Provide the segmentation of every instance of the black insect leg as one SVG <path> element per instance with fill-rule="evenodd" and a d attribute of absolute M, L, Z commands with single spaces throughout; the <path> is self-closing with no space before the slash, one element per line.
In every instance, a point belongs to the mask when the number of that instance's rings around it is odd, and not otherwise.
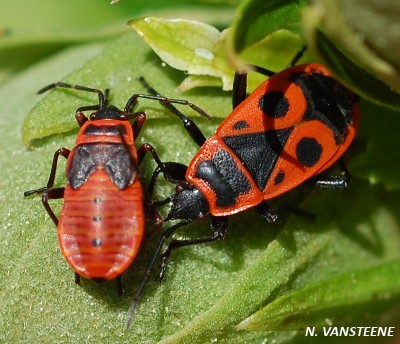
<path fill-rule="evenodd" d="M 187 117 L 173 105 L 173 103 L 178 104 L 185 105 L 190 107 L 198 113 L 206 118 L 211 119 L 211 117 L 203 110 L 194 104 L 186 100 L 176 99 L 172 99 L 162 96 L 153 88 L 148 84 L 144 78 L 139 78 L 139 80 L 149 92 L 151 94 L 133 94 L 126 104 L 125 108 L 125 112 L 130 112 L 137 102 L 137 98 L 143 98 L 153 100 L 157 100 L 174 114 L 181 120 L 183 124 L 185 129 L 196 143 L 200 146 L 204 143 L 206 139 L 204 135 L 198 127 L 192 120 Z"/>
<path fill-rule="evenodd" d="M 247 94 L 246 95 L 247 87 L 247 72 L 243 71 L 237 71 L 235 73 L 232 94 L 232 107 L 235 108 L 246 98 Z M 276 74 L 276 73 L 270 70 L 256 65 L 248 64 L 249 69 L 259 73 L 270 77 Z"/>
<path fill-rule="evenodd" d="M 43 192 L 42 197 L 42 203 L 48 214 L 56 226 L 58 226 L 58 219 L 51 208 L 48 202 L 49 199 L 58 199 L 63 198 L 64 194 L 64 188 L 57 188 L 53 189 L 50 189 Z"/>
<path fill-rule="evenodd" d="M 288 68 L 293 66 L 302 58 L 304 54 L 307 49 L 308 48 L 304 45 L 300 51 L 296 54 L 292 60 L 288 65 L 287 68 L 288 66 Z"/>
<path fill-rule="evenodd" d="M 43 93 L 51 89 L 56 88 L 66 88 L 84 91 L 89 92 L 97 93 L 98 95 L 99 102 L 98 106 L 101 110 L 106 105 L 107 97 L 109 92 L 107 89 L 104 94 L 102 90 L 86 87 L 87 86 L 74 85 L 62 82 L 55 82 L 44 87 L 37 92 L 39 94 Z M 87 110 L 91 109 L 88 107 L 86 107 L 86 111 Z"/>
<path fill-rule="evenodd" d="M 224 239 L 225 235 L 228 225 L 228 221 L 227 217 L 219 217 L 211 216 L 211 227 L 213 231 L 213 235 L 211 236 L 197 238 L 193 239 L 183 240 L 174 240 L 169 244 L 167 248 L 164 252 L 161 259 L 161 264 L 159 276 L 159 280 L 162 281 L 165 275 L 168 260 L 172 251 L 178 248 L 188 246 L 200 244 L 204 243 L 208 243 Z"/>
<path fill-rule="evenodd" d="M 316 180 L 316 184 L 317 188 L 322 189 L 346 189 L 350 181 L 350 176 L 349 172 L 347 168 L 342 160 L 339 160 L 338 163 L 341 170 L 341 175 L 339 176 L 318 176 Z"/>
<path fill-rule="evenodd" d="M 65 148 L 60 148 L 54 153 L 52 165 L 48 181 L 46 187 L 38 188 L 40 189 L 31 190 L 24 192 L 24 197 L 34 194 L 42 194 L 42 201 L 43 205 L 51 218 L 57 227 L 58 220 L 48 203 L 48 199 L 56 199 L 63 198 L 64 192 L 64 188 L 51 189 L 54 185 L 55 178 L 57 167 L 59 157 L 62 156 L 68 158 L 71 151 Z"/>
<path fill-rule="evenodd" d="M 232 106 L 234 110 L 238 105 L 246 99 L 247 95 L 246 93 L 247 89 L 247 71 L 236 71 L 235 73 L 232 92 Z M 248 68 L 249 69 L 270 77 L 276 74 L 276 73 L 268 69 L 258 66 L 250 64 L 247 64 Z"/>
<path fill-rule="evenodd" d="M 163 167 L 157 166 L 153 173 L 148 187 L 147 194 L 146 210 L 148 215 L 147 216 L 151 218 L 155 218 L 154 213 L 156 213 L 159 217 L 160 222 L 156 222 L 156 227 L 152 231 L 149 236 L 150 239 L 154 234 L 158 232 L 162 225 L 166 220 L 161 217 L 160 213 L 156 209 L 171 202 L 172 202 L 173 196 L 170 196 L 163 200 L 155 201 L 152 199 L 155 187 L 156 182 L 160 173 L 164 171 L 168 171 L 168 174 L 164 173 L 164 178 L 174 184 L 178 185 L 184 178 L 187 166 L 177 163 L 167 162 L 163 163 Z M 174 170 L 178 171 L 177 175 L 178 179 L 172 179 L 171 175 L 174 175 Z"/>
<path fill-rule="evenodd" d="M 259 73 L 267 76 L 270 77 L 276 74 L 276 73 L 270 70 L 259 66 L 253 65 L 248 65 L 252 68 L 250 69 Z M 301 50 L 297 53 L 288 65 L 287 68 L 294 66 L 302 57 L 307 49 L 306 45 L 305 47 L 304 45 Z"/>
<path fill-rule="evenodd" d="M 160 269 L 159 279 L 162 280 L 164 275 L 168 258 L 172 250 L 181 247 L 198 244 L 199 243 L 206 243 L 222 239 L 224 238 L 228 222 L 225 217 L 211 217 L 212 221 L 212 228 L 214 232 L 213 236 L 187 240 L 176 240 L 171 242 L 162 256 L 162 265 Z M 176 231 L 178 229 L 190 223 L 192 221 L 182 221 L 170 227 L 163 232 L 161 239 L 155 251 L 151 261 L 146 271 L 146 273 L 132 302 L 128 311 L 127 321 L 126 326 L 128 330 L 130 328 L 135 310 L 146 285 L 147 285 L 153 269 L 158 259 L 158 257 L 167 239 L 171 237 Z"/>
<path fill-rule="evenodd" d="M 139 287 L 129 308 L 128 313 L 126 326 L 128 330 L 131 325 L 133 318 L 134 313 L 136 308 L 144 289 L 148 282 L 152 271 L 158 259 L 158 257 L 167 239 L 173 235 L 177 229 L 189 223 L 189 221 L 182 221 L 172 226 L 164 231 L 162 235 L 161 239 L 155 251 L 148 267 L 146 271 L 145 276 L 142 281 Z"/>
<path fill-rule="evenodd" d="M 165 179 L 175 184 L 185 180 L 185 177 L 187 166 L 179 163 L 173 162 L 162 162 L 160 159 L 153 146 L 145 142 L 138 150 L 138 160 L 140 164 L 144 157 L 146 153 L 150 153 L 157 164 L 157 167 L 153 173 L 149 186 L 149 194 L 152 195 L 154 188 L 155 183 L 158 176 L 161 171 L 164 175 Z"/>
<path fill-rule="evenodd" d="M 143 112 L 139 112 L 132 114 L 133 115 L 135 119 L 132 125 L 135 139 L 136 138 L 138 137 L 143 126 L 146 120 L 146 114 Z"/>
<path fill-rule="evenodd" d="M 34 194 L 41 194 L 47 191 L 53 187 L 56 173 L 58 160 L 59 156 L 62 156 L 67 159 L 71 151 L 65 148 L 59 148 L 54 154 L 49 178 L 46 187 L 44 187 L 37 189 L 31 190 L 24 192 L 24 197 Z"/>
<path fill-rule="evenodd" d="M 264 202 L 263 202 L 256 206 L 256 210 L 260 213 L 260 215 L 270 223 L 274 223 L 279 219 L 279 215 L 268 205 Z"/>
<path fill-rule="evenodd" d="M 149 181 L 148 193 L 151 197 L 153 194 L 156 182 L 160 173 L 163 173 L 165 179 L 170 182 L 177 185 L 185 181 L 185 176 L 187 168 L 186 165 L 174 162 L 164 162 L 162 168 L 159 166 L 157 166 L 152 175 L 150 182 Z M 165 201 L 164 204 L 169 202 Z"/>
<path fill-rule="evenodd" d="M 171 172 L 170 169 L 170 165 L 182 165 L 177 163 L 163 163 L 160 159 L 153 146 L 145 142 L 137 151 L 138 157 L 138 165 L 142 162 L 146 154 L 150 153 L 157 164 L 157 168 L 153 174 L 146 196 L 146 211 L 147 215 L 155 221 L 155 229 L 152 231 L 155 232 L 162 226 L 163 220 L 161 216 L 155 208 L 161 204 L 156 204 L 151 200 L 153 193 L 157 177 L 160 172 L 162 172 L 167 180 L 174 182 L 176 181 L 168 179 Z M 169 201 L 165 201 L 164 204 L 168 202 Z"/>
<path fill-rule="evenodd" d="M 138 160 L 139 164 L 141 163 L 144 158 L 146 154 L 146 153 L 150 153 L 157 164 L 158 168 L 160 168 L 163 173 L 169 173 L 165 170 L 165 166 L 164 164 L 160 159 L 154 148 L 151 144 L 145 143 L 138 149 L 137 153 L 138 155 Z"/>
<path fill-rule="evenodd" d="M 152 154 L 157 156 L 158 164 L 152 175 L 148 188 L 146 196 L 147 197 L 146 206 L 148 214 L 148 217 L 154 218 L 153 212 L 159 216 L 160 222 L 156 222 L 156 227 L 150 235 L 150 237 L 154 235 L 158 230 L 166 219 L 162 219 L 160 213 L 155 209 L 169 203 L 172 201 L 173 196 L 168 197 L 165 199 L 160 201 L 156 201 L 152 200 L 156 182 L 160 173 L 163 173 L 164 178 L 168 181 L 178 186 L 184 183 L 188 183 L 185 181 L 185 177 L 187 166 L 179 163 L 171 162 L 166 162 L 162 164 L 153 148 Z"/>
<path fill-rule="evenodd" d="M 246 99 L 247 83 L 247 73 L 245 72 L 236 72 L 234 78 L 232 94 L 232 107 L 235 108 L 243 101 Z"/>

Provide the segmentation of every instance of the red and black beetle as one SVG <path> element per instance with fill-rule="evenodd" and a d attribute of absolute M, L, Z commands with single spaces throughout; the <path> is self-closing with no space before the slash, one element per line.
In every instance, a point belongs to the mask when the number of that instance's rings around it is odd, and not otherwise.
<path fill-rule="evenodd" d="M 290 67 L 278 73 L 254 66 L 255 71 L 271 76 L 246 98 L 247 73 L 236 73 L 233 91 L 233 111 L 219 126 L 214 135 L 207 139 L 199 130 L 188 132 L 201 147 L 188 166 L 173 162 L 165 162 L 154 171 L 149 191 L 151 193 L 159 173 L 163 172 L 165 178 L 177 185 L 176 193 L 158 204 L 172 203 L 172 207 L 164 221 L 180 219 L 182 221 L 165 230 L 157 252 L 130 308 L 129 323 L 141 293 L 146 283 L 157 256 L 166 241 L 179 227 L 210 214 L 213 235 L 187 240 L 172 240 L 163 254 L 159 279 L 164 277 L 167 260 L 172 250 L 184 246 L 210 242 L 224 238 L 228 222 L 226 217 L 250 208 L 256 208 L 270 222 L 274 222 L 278 215 L 264 202 L 282 194 L 324 171 L 339 161 L 342 168 L 342 176 L 317 176 L 316 185 L 321 188 L 341 189 L 346 187 L 349 179 L 347 170 L 339 160 L 353 140 L 359 124 L 360 116 L 358 97 L 334 79 L 327 67 L 313 63 Z M 183 114 L 169 104 L 171 110 L 182 118 Z M 147 84 L 148 91 L 154 95 L 159 94 Z M 296 56 L 291 65 L 295 64 L 304 50 Z"/>
<path fill-rule="evenodd" d="M 75 282 L 80 283 L 80 276 L 98 281 L 116 279 L 118 284 L 118 293 L 123 292 L 119 277 L 128 267 L 137 255 L 143 238 L 145 222 L 144 198 L 138 167 L 147 152 L 151 153 L 158 164 L 162 165 L 150 144 L 144 143 L 137 152 L 134 143 L 146 119 L 145 112 L 132 112 L 138 98 L 165 100 L 165 98 L 157 95 L 135 94 L 129 99 L 123 111 L 112 105 L 107 104 L 108 89 L 104 92 L 94 88 L 57 82 L 43 88 L 37 93 L 42 93 L 56 87 L 69 88 L 98 94 L 99 104 L 81 107 L 76 110 L 76 119 L 80 127 L 75 146 L 72 150 L 61 148 L 55 152 L 47 187 L 26 191 L 23 195 L 41 194 L 43 204 L 49 215 L 58 228 L 58 240 L 63 254 L 68 263 L 75 271 Z M 67 158 L 66 171 L 67 183 L 65 187 L 53 188 L 59 156 Z M 47 200 L 64 198 L 60 218 L 56 217 Z M 147 209 L 146 213 L 151 215 L 157 224 L 161 224 L 161 218 L 155 210 Z M 186 101 L 168 99 L 168 101 L 186 104 L 201 112 L 196 106 Z M 82 111 L 95 110 L 88 119 Z"/>

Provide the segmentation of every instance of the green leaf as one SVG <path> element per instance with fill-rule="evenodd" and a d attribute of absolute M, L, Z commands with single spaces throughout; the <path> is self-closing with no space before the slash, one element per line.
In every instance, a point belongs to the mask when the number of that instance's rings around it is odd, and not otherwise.
<path fill-rule="evenodd" d="M 328 237 L 324 235 L 310 235 L 289 237 L 283 232 L 252 264 L 249 268 L 237 277 L 236 283 L 229 285 L 225 293 L 212 307 L 189 323 L 184 329 L 161 341 L 162 344 L 195 342 L 200 343 L 213 336 L 217 332 L 235 323 L 245 316 L 251 310 L 256 309 L 264 302 L 270 298 L 277 292 L 293 281 L 297 272 L 306 269 L 313 262 L 328 243 Z M 286 250 L 287 245 L 299 246 L 299 250 Z"/>
<path fill-rule="evenodd" d="M 0 88 L 0 110 L 0 134 L 2 141 L 0 180 L 0 298 L 0 342 L 11 343 L 54 342 L 141 343 L 173 342 L 178 343 L 258 343 L 263 342 L 304 343 L 304 332 L 280 332 L 238 331 L 235 326 L 278 298 L 335 276 L 356 271 L 361 272 L 400 259 L 400 192 L 387 190 L 380 185 L 373 185 L 355 176 L 349 188 L 340 192 L 329 190 L 311 191 L 304 186 L 272 203 L 274 207 L 298 207 L 314 215 L 316 222 L 296 215 L 283 216 L 279 225 L 268 224 L 253 210 L 231 217 L 229 229 L 225 241 L 179 249 L 172 253 L 165 281 L 160 286 L 154 273 L 136 312 L 132 329 L 125 332 L 126 313 L 158 242 L 157 236 L 145 242 L 132 266 L 123 276 L 125 295 L 117 297 L 113 283 L 98 284 L 84 279 L 80 287 L 75 285 L 72 271 L 63 258 L 58 247 L 56 229 L 41 205 L 40 197 L 22 198 L 23 191 L 46 184 L 54 150 L 60 147 L 72 148 L 78 129 L 73 115 L 77 107 L 96 103 L 96 96 L 72 90 L 54 90 L 42 97 L 36 96 L 34 91 L 51 82 L 61 80 L 94 87 L 111 88 L 111 102 L 122 108 L 132 93 L 145 91 L 136 78 L 143 75 L 161 94 L 176 98 L 183 98 L 175 90 L 184 77 L 182 73 L 162 65 L 161 61 L 139 37 L 131 34 L 118 39 L 106 46 L 81 46 L 61 53 L 21 73 Z M 198 150 L 177 119 L 156 102 L 142 100 L 136 110 L 146 110 L 148 119 L 137 141 L 137 147 L 144 142 L 152 143 L 163 161 L 189 162 Z M 211 123 L 185 107 L 180 109 L 195 119 L 208 138 L 230 110 L 230 95 L 219 90 L 190 90 L 184 97 L 205 109 L 216 119 Z M 373 326 L 383 323 L 397 325 L 400 319 L 398 299 L 392 293 L 387 300 L 380 300 L 368 311 L 369 321 Z M 194 238 L 211 234 L 208 221 L 191 224 L 178 233 L 179 237 Z M 156 188 L 156 199 L 162 199 L 174 193 L 174 187 L 161 181 Z M 145 186 L 155 166 L 147 157 L 139 169 Z M 35 101 L 39 101 L 27 118 L 23 129 L 25 142 L 34 146 L 33 150 L 26 150 L 19 137 L 22 121 Z M 66 185 L 61 162 L 56 181 L 57 186 Z M 392 302 L 395 311 L 388 311 L 380 306 Z M 365 131 L 362 137 L 367 142 L 371 139 L 369 131 Z M 52 204 L 58 213 L 61 204 L 56 199 Z M 333 338 L 329 343 L 342 343 L 342 338 Z M 348 315 L 356 322 L 359 314 L 353 313 Z M 351 163 L 357 153 L 357 149 L 349 158 Z"/>
<path fill-rule="evenodd" d="M 361 325 L 366 322 L 364 316 L 370 309 L 383 308 L 392 308 L 394 300 L 398 301 L 400 297 L 400 259 L 371 268 L 347 272 L 302 288 L 278 298 L 239 324 L 236 329 L 251 331 L 292 330 L 302 330 L 311 324 L 315 327 L 327 326 L 327 318 L 329 325 L 344 326 L 350 323 Z"/>
<path fill-rule="evenodd" d="M 229 90 L 232 86 L 234 70 L 228 64 L 224 43 L 225 39 L 225 32 L 221 33 L 219 30 L 212 26 L 204 23 L 191 20 L 175 19 L 167 19 L 151 17 L 130 20 L 128 24 L 138 32 L 164 62 L 179 70 L 186 71 L 190 74 L 214 76 L 222 79 L 223 89 Z"/>
<path fill-rule="evenodd" d="M 229 47 L 234 53 L 238 53 L 247 47 L 261 40 L 265 37 L 278 30 L 283 29 L 289 29 L 298 33 L 299 28 L 298 24 L 301 18 L 301 11 L 304 7 L 307 1 L 299 0 L 275 0 L 271 1 L 259 0 L 246 0 L 241 3 L 237 10 L 232 26 L 232 30 L 229 37 Z"/>
<path fill-rule="evenodd" d="M 386 62 L 381 56 L 381 50 L 376 48 L 376 42 L 374 43 L 375 49 L 371 49 L 369 42 L 373 38 L 364 36 L 364 32 L 351 26 L 361 23 L 367 31 L 372 31 L 366 27 L 380 26 L 385 32 L 396 25 L 391 18 L 393 14 L 398 12 L 400 8 L 396 2 L 386 2 L 388 11 L 374 14 L 372 20 L 356 21 L 361 11 L 366 17 L 370 5 L 366 2 L 358 3 L 360 8 L 344 5 L 343 9 L 334 1 L 318 1 L 305 11 L 304 20 L 305 34 L 308 46 L 312 49 L 314 53 L 318 54 L 326 65 L 330 68 L 348 85 L 361 95 L 373 102 L 394 108 L 400 108 L 400 82 L 399 73 L 396 66 L 391 64 L 390 58 L 399 60 L 395 49 L 382 48 L 385 53 L 391 52 L 391 58 L 387 57 Z M 389 46 L 398 45 L 400 40 L 382 32 L 383 41 Z M 385 6 L 385 1 L 381 4 Z"/>

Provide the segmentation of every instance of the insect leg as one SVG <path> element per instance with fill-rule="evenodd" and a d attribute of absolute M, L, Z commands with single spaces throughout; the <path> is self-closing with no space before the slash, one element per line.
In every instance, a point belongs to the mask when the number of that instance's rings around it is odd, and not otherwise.
<path fill-rule="evenodd" d="M 348 170 L 343 161 L 343 160 L 339 159 L 338 163 L 341 170 L 341 175 L 339 176 L 318 176 L 316 180 L 316 184 L 317 188 L 322 189 L 346 189 L 350 181 L 350 175 Z"/>
<path fill-rule="evenodd" d="M 145 287 L 148 282 L 155 264 L 162 249 L 166 241 L 170 236 L 174 234 L 177 229 L 189 223 L 189 221 L 182 221 L 170 227 L 163 232 L 161 239 L 158 246 L 155 251 L 149 265 L 147 269 L 144 277 L 139 287 L 129 308 L 127 317 L 126 328 L 129 329 L 131 325 L 133 318 L 135 310 L 143 292 Z"/>
<path fill-rule="evenodd" d="M 247 83 L 247 72 L 235 72 L 232 94 L 232 107 L 235 108 L 243 101 L 246 99 Z"/>
<path fill-rule="evenodd" d="M 135 138 L 137 138 L 138 137 L 143 126 L 146 120 L 146 114 L 143 112 L 138 112 L 131 115 L 134 116 L 135 119 L 132 125 L 133 130 Z"/>
<path fill-rule="evenodd" d="M 52 220 L 55 224 L 57 227 L 58 225 L 58 219 L 51 208 L 48 202 L 49 199 L 58 199 L 63 198 L 64 194 L 64 188 L 57 188 L 53 189 L 49 189 L 42 193 L 42 203 L 47 212 Z"/>
<path fill-rule="evenodd" d="M 158 100 L 162 105 L 168 109 L 174 114 L 181 120 L 183 124 L 185 129 L 196 143 L 200 146 L 204 143 L 206 139 L 204 135 L 195 123 L 195 122 L 187 117 L 172 104 L 178 104 L 185 105 L 190 107 L 198 113 L 206 118 L 211 119 L 211 117 L 203 110 L 194 104 L 186 100 L 176 99 L 172 99 L 162 96 L 153 88 L 147 83 L 145 79 L 141 77 L 139 80 L 149 92 L 151 94 L 135 94 L 131 96 L 127 103 L 125 107 L 125 112 L 131 112 L 132 108 L 137 102 L 137 98 L 143 98 L 153 100 Z"/>
<path fill-rule="evenodd" d="M 304 44 L 302 48 L 297 54 L 296 54 L 292 60 L 288 65 L 287 68 L 294 66 L 303 56 L 307 48 Z"/>
<path fill-rule="evenodd" d="M 104 92 L 98 89 L 90 88 L 85 86 L 75 85 L 70 84 L 62 82 L 55 82 L 44 87 L 37 92 L 39 94 L 43 93 L 51 89 L 56 88 L 66 88 L 96 93 L 98 94 L 99 104 L 99 108 L 102 109 L 106 104 L 107 99 L 109 92 L 108 88 L 105 92 Z"/>
<path fill-rule="evenodd" d="M 260 215 L 270 223 L 274 223 L 279 219 L 279 215 L 268 205 L 264 202 L 263 202 L 256 206 L 256 210 L 260 213 Z"/>
<path fill-rule="evenodd" d="M 65 148 L 60 148 L 54 153 L 52 165 L 49 178 L 46 187 L 44 187 L 37 189 L 31 190 L 24 192 L 24 197 L 34 194 L 39 194 L 43 193 L 47 191 L 53 187 L 57 168 L 58 159 L 60 155 L 67 159 L 71 151 Z"/>
<path fill-rule="evenodd" d="M 159 280 L 162 281 L 165 275 L 168 260 L 172 251 L 178 248 L 188 246 L 200 244 L 204 243 L 208 243 L 224 239 L 225 235 L 228 225 L 228 221 L 227 217 L 219 217 L 211 216 L 211 227 L 213 231 L 213 235 L 209 236 L 192 239 L 184 240 L 174 240 L 169 244 L 167 248 L 164 252 L 161 259 L 161 264 L 159 276 Z"/>

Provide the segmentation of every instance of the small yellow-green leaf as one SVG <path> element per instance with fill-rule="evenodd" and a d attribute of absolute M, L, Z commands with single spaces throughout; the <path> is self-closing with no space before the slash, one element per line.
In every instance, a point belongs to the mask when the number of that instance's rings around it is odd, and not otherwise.
<path fill-rule="evenodd" d="M 162 60 L 174 68 L 196 75 L 207 75 L 221 78 L 223 83 L 223 89 L 229 90 L 232 84 L 234 71 L 228 64 L 226 53 L 224 46 L 225 37 L 225 33 L 208 24 L 191 20 L 177 19 L 167 19 L 151 17 L 130 20 L 128 24 L 138 32 Z"/>
<path fill-rule="evenodd" d="M 285 68 L 290 62 L 303 45 L 302 39 L 299 35 L 287 30 L 278 30 L 260 41 L 248 46 L 241 54 L 241 58 L 248 63 L 264 67 L 274 71 L 279 71 Z M 220 78 L 203 75 L 189 75 L 179 86 L 177 90 L 183 92 L 196 87 L 212 86 L 221 88 L 222 84 Z M 247 83 L 249 93 L 267 78 L 265 75 L 249 71 Z M 233 88 L 231 84 L 230 89 Z"/>
<path fill-rule="evenodd" d="M 225 40 L 228 30 L 221 32 L 207 24 L 179 19 L 143 18 L 130 21 L 130 25 L 139 33 L 164 62 L 176 69 L 186 71 L 189 75 L 179 86 L 176 90 L 183 92 L 196 87 L 221 87 L 225 90 L 232 90 L 234 70 L 230 65 L 224 48 L 226 44 Z M 259 65 L 277 71 L 285 68 L 303 45 L 301 36 L 288 30 L 277 30 L 261 40 L 247 46 L 241 53 L 241 58 L 248 63 Z M 258 73 L 249 73 L 248 84 L 249 93 L 265 80 L 265 76 Z M 197 35 L 212 33 L 208 37 L 199 39 L 191 37 L 191 31 L 196 31 Z M 213 55 L 217 56 L 215 60 L 211 59 Z"/>
<path fill-rule="evenodd" d="M 376 309 L 378 303 L 381 309 L 393 307 L 394 300 L 400 299 L 400 259 L 371 268 L 347 272 L 305 287 L 280 297 L 269 304 L 242 322 L 237 326 L 237 330 L 258 331 L 285 330 L 302 330 L 308 326 L 319 327 L 326 326 L 328 320 L 331 325 L 342 326 L 349 323 L 361 325 L 366 321 L 362 315 L 372 309 Z"/>

